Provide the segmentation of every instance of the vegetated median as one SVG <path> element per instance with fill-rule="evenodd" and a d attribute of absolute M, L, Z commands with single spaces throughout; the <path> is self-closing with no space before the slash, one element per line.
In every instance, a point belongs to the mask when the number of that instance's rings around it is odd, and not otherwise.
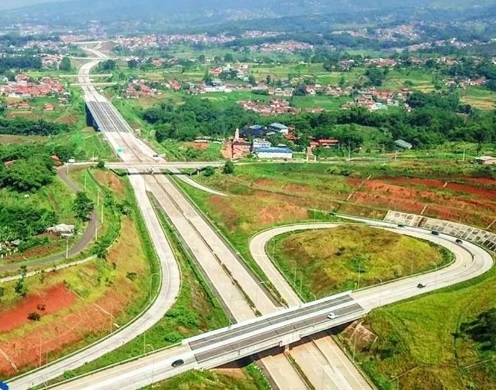
<path fill-rule="evenodd" d="M 266 251 L 293 287 L 297 291 L 306 299 L 324 297 L 338 292 L 360 288 L 378 284 L 443 266 L 453 260 L 453 255 L 446 249 L 427 241 L 372 227 L 355 224 L 345 224 L 332 228 L 288 233 L 277 236 L 267 243 Z"/>
<path fill-rule="evenodd" d="M 154 199 L 151 199 L 180 267 L 182 280 L 180 292 L 175 303 L 163 318 L 151 328 L 130 342 L 98 359 L 70 372 L 66 372 L 63 379 L 67 379 L 79 375 L 85 374 L 95 370 L 175 344 L 185 338 L 205 332 L 227 326 L 229 322 L 220 304 L 199 271 L 195 262 L 184 248 L 176 232 L 170 225 L 164 213 L 156 203 Z"/>
<path fill-rule="evenodd" d="M 254 221 L 259 217 L 252 212 L 262 205 L 252 204 L 253 200 L 246 197 L 236 196 L 224 197 L 213 195 L 192 187 L 182 181 L 172 178 L 177 186 L 187 195 L 192 202 L 215 226 L 232 245 L 234 250 L 242 259 L 253 273 L 263 282 L 265 287 L 271 292 L 273 296 L 283 304 L 284 302 L 275 288 L 257 263 L 252 258 L 249 248 L 250 240 L 261 228 L 281 224 L 302 222 L 329 221 L 340 221 L 334 216 L 315 210 L 300 208 L 296 214 L 289 209 L 281 211 L 279 215 L 275 216 L 275 221 L 265 220 L 258 223 Z M 271 212 L 269 209 L 272 202 L 268 201 L 267 212 Z"/>
<path fill-rule="evenodd" d="M 175 390 L 179 389 L 198 390 L 213 390 L 226 389 L 249 390 L 271 390 L 271 388 L 261 371 L 253 362 L 242 370 L 237 368 L 222 368 L 205 371 L 190 371 L 179 375 L 157 384 L 143 388 L 142 390 Z"/>

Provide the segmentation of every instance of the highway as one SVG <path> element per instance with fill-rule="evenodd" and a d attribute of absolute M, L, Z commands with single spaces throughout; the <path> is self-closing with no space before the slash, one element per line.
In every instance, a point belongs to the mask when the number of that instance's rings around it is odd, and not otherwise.
<path fill-rule="evenodd" d="M 47 380 L 60 376 L 66 371 L 74 369 L 107 353 L 130 341 L 151 327 L 162 318 L 175 301 L 180 285 L 180 276 L 178 267 L 171 249 L 152 206 L 146 193 L 146 188 L 143 178 L 139 176 L 131 176 L 130 180 L 138 200 L 138 204 L 156 251 L 160 264 L 162 277 L 167 283 L 160 283 L 160 289 L 156 299 L 146 313 L 128 326 L 121 329 L 105 339 L 97 342 L 89 347 L 40 369 L 15 378 L 8 382 L 12 389 L 23 390 L 31 387 L 44 384 Z M 106 100 L 101 96 L 92 87 L 84 87 L 85 99 L 91 101 Z M 97 61 L 83 65 L 80 70 L 80 82 L 86 82 L 89 78 L 90 69 L 98 63 Z M 126 159 L 134 159 L 134 153 L 122 153 Z M 111 121 L 122 120 L 120 114 Z M 110 138 L 109 141 L 115 143 L 115 140 Z"/>
<path fill-rule="evenodd" d="M 238 322 L 255 317 L 256 310 L 264 315 L 280 309 L 268 296 L 262 284 L 256 280 L 226 242 L 222 240 L 214 230 L 176 188 L 166 175 L 149 175 L 144 178 L 147 190 L 153 195 L 192 252 L 223 303 Z M 140 140 L 134 137 L 131 129 L 118 112 L 102 97 L 92 93 L 86 99 L 114 150 L 120 151 L 119 156 L 124 163 L 131 163 L 135 167 L 127 169 L 131 173 L 137 169 L 135 163 L 149 165 L 155 163 L 169 164 Z M 285 389 L 303 389 L 307 387 L 285 356 L 281 355 L 267 359 L 262 359 L 262 363 L 270 373 L 273 380 Z M 318 348 L 314 346 L 307 346 L 316 355 L 320 354 Z M 248 303 L 246 297 L 256 306 Z M 208 165 L 216 164 L 209 161 Z M 361 374 L 355 373 L 361 378 Z"/>
<path fill-rule="evenodd" d="M 255 307 L 248 303 L 246 296 L 250 296 L 260 312 L 267 313 L 278 309 L 267 295 L 265 291 L 233 254 L 230 248 L 218 236 L 164 175 L 130 175 L 130 180 L 136 193 L 138 203 L 157 251 L 164 252 L 160 259 L 164 272 L 164 282 L 156 304 L 142 317 L 123 331 L 83 352 L 45 368 L 11 381 L 13 387 L 21 389 L 40 384 L 88 361 L 92 360 L 134 338 L 163 316 L 174 300 L 178 290 L 180 280 L 175 261 L 147 195 L 149 191 L 157 200 L 192 251 L 222 300 L 237 321 L 255 317 Z M 140 140 L 135 137 L 130 127 L 112 105 L 92 87 L 83 87 L 86 102 L 111 146 L 123 162 L 130 163 L 150 163 L 156 160 L 156 153 Z M 280 375 L 275 380 L 281 383 L 281 388 L 305 388 L 302 380 L 286 358 L 282 355 L 269 360 L 265 365 L 269 371 L 271 365 Z M 97 61 L 82 65 L 80 83 L 90 83 L 90 71 Z M 137 170 L 129 168 L 130 174 Z"/>
<path fill-rule="evenodd" d="M 56 389 L 84 389 L 90 383 L 99 383 L 91 388 L 110 390 L 115 383 L 123 384 L 125 378 L 134 385 L 127 384 L 123 389 L 133 389 L 145 384 L 153 376 L 155 380 L 164 379 L 182 372 L 186 369 L 214 367 L 229 359 L 235 359 L 252 353 L 256 346 L 260 348 L 271 345 L 278 339 L 289 344 L 300 338 L 305 329 L 313 331 L 320 323 L 325 327 L 334 326 L 366 314 L 371 309 L 418 295 L 478 276 L 490 269 L 493 264 L 493 259 L 489 253 L 472 243 L 457 244 L 452 236 L 435 236 L 424 230 L 415 228 L 399 228 L 394 225 L 380 222 L 365 221 L 372 226 L 396 231 L 402 234 L 425 239 L 443 246 L 455 253 L 455 261 L 447 267 L 431 273 L 416 276 L 348 293 L 340 294 L 315 301 L 301 306 L 297 306 L 215 331 L 185 340 L 182 345 L 141 359 L 134 362 L 119 366 L 61 385 Z M 280 234 L 298 230 L 331 228 L 338 225 L 329 223 L 318 223 L 278 227 L 267 231 L 254 237 L 252 248 L 266 247 L 267 241 Z M 331 386 L 344 378 L 346 383 L 347 373 L 339 366 L 328 365 L 322 369 L 314 367 L 313 371 L 305 371 L 305 375 L 316 376 L 325 381 L 324 389 L 348 388 L 345 383 L 340 386 Z M 328 339 L 322 340 L 319 349 L 333 351 Z M 179 358 L 185 361 L 185 365 L 178 368 L 171 367 L 172 362 Z M 306 348 L 304 344 L 301 354 L 308 358 L 315 358 Z M 327 319 L 327 315 L 332 310 L 338 317 L 334 320 Z M 427 284 L 423 289 L 416 288 L 419 281 Z M 251 253 L 255 259 L 261 256 L 261 251 Z M 106 379 L 112 377 L 113 381 Z"/>
<path fill-rule="evenodd" d="M 261 283 L 257 281 L 228 245 L 186 199 L 166 175 L 129 175 L 139 206 L 158 252 L 164 275 L 159 298 L 146 314 L 126 329 L 82 352 L 10 383 L 14 389 L 25 389 L 43 382 L 115 348 L 135 337 L 161 318 L 173 302 L 179 287 L 179 274 L 174 258 L 148 197 L 148 193 L 155 198 L 196 258 L 206 276 L 233 317 L 242 323 L 214 335 L 210 333 L 186 342 L 181 346 L 165 350 L 139 360 L 96 373 L 57 388 L 66 389 L 97 389 L 136 388 L 171 376 L 192 368 L 209 368 L 278 345 L 287 345 L 306 335 L 362 316 L 376 304 L 380 305 L 389 300 L 394 301 L 418 294 L 420 290 L 411 288 L 412 280 L 399 281 L 406 284 L 401 292 L 389 292 L 390 286 L 354 292 L 343 302 L 337 301 L 310 314 L 297 307 L 294 315 L 287 317 L 286 313 L 267 328 L 263 325 L 249 328 L 240 336 L 238 326 L 245 326 L 253 321 L 264 321 L 282 308 L 267 295 Z M 84 86 L 85 99 L 112 147 L 125 163 L 152 163 L 156 161 L 155 152 L 133 135 L 132 130 L 115 108 L 92 88 Z M 326 346 L 314 342 L 305 345 L 305 355 L 313 357 L 305 363 L 296 348 L 291 351 L 312 383 L 322 384 L 322 374 L 316 379 L 316 372 L 333 371 L 333 375 L 329 374 L 321 389 L 364 389 L 369 387 L 355 370 L 347 376 L 337 374 L 323 351 L 331 349 L 325 340 Z M 281 389 L 308 388 L 285 356 L 281 354 L 261 361 Z M 464 273 L 442 275 L 453 283 L 463 278 L 475 275 L 490 264 L 486 252 L 477 253 L 477 247 L 466 246 L 457 249 L 465 254 L 458 255 L 455 264 L 463 264 Z M 82 66 L 80 83 L 90 83 L 89 72 L 96 61 Z M 170 363 L 179 356 L 184 358 L 184 365 L 174 369 Z M 329 309 L 339 313 L 339 318 L 330 323 L 327 317 Z M 429 283 L 424 291 L 440 287 L 442 283 Z M 469 258 L 473 260 L 473 267 L 467 267 Z M 258 310 L 264 317 L 254 318 Z M 137 168 L 128 168 L 131 174 Z M 445 272 L 454 266 L 438 271 Z M 101 58 L 94 49 L 94 56 Z"/>

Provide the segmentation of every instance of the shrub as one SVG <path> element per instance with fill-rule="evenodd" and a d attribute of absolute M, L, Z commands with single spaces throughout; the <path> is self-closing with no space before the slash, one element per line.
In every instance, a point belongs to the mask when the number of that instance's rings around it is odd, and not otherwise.
<path fill-rule="evenodd" d="M 41 317 L 39 313 L 35 312 L 30 312 L 32 313 L 29 313 L 27 318 L 32 321 L 40 321 Z"/>

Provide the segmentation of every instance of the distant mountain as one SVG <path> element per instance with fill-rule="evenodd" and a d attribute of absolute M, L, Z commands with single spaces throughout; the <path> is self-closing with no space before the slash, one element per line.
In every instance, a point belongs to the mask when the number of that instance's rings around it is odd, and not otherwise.
<path fill-rule="evenodd" d="M 284 17 L 306 15 L 346 13 L 347 14 L 373 12 L 387 13 L 402 10 L 405 17 L 411 13 L 424 9 L 440 10 L 445 9 L 467 9 L 494 4 L 494 0 L 339 0 L 126 0 L 70 0 L 62 2 L 35 5 L 2 13 L 1 17 L 18 20 L 50 21 L 54 23 L 63 23 L 84 22 L 92 20 L 107 22 L 133 20 L 164 20 L 185 25 L 200 25 L 207 21 L 209 25 L 228 21 Z M 1 5 L 17 4 L 24 5 L 49 1 L 50 0 L 0 0 Z"/>

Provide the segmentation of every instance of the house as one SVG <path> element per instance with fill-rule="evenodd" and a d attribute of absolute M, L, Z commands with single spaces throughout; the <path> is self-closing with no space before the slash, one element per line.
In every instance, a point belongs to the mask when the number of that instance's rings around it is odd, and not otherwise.
<path fill-rule="evenodd" d="M 475 160 L 478 164 L 485 165 L 496 165 L 496 157 L 488 156 L 479 156 L 481 157 L 477 157 Z"/>
<path fill-rule="evenodd" d="M 292 150 L 286 147 L 266 147 L 262 148 L 257 148 L 253 150 L 253 154 L 255 154 L 258 158 L 263 159 L 292 159 Z"/>
<path fill-rule="evenodd" d="M 44 108 L 43 106 L 44 111 L 53 111 L 55 110 L 55 106 L 53 104 L 48 103 L 44 104 Z"/>
<path fill-rule="evenodd" d="M 232 141 L 231 148 L 231 154 L 233 159 L 239 159 L 247 156 L 251 153 L 252 143 L 242 138 L 237 138 Z"/>
<path fill-rule="evenodd" d="M 252 142 L 252 150 L 254 150 L 260 148 L 264 148 L 271 147 L 272 145 L 270 142 L 265 140 L 266 139 L 255 138 Z"/>
<path fill-rule="evenodd" d="M 394 141 L 395 146 L 401 149 L 405 149 L 408 150 L 412 149 L 413 145 L 410 143 L 406 141 L 399 139 Z"/>
<path fill-rule="evenodd" d="M 337 146 L 339 144 L 339 140 L 337 139 L 319 139 L 315 142 L 317 142 L 319 147 L 325 148 L 329 148 Z"/>
<path fill-rule="evenodd" d="M 54 165 L 58 167 L 59 166 L 63 165 L 63 163 L 57 155 L 51 155 L 50 157 L 54 164 Z"/>
<path fill-rule="evenodd" d="M 260 138 L 266 135 L 267 133 L 267 129 L 260 125 L 253 125 L 249 127 L 246 127 L 240 130 L 240 136 L 245 138 L 248 137 L 255 137 Z"/>
<path fill-rule="evenodd" d="M 271 131 L 272 131 L 283 134 L 287 134 L 289 130 L 288 127 L 283 124 L 279 123 L 273 123 L 269 125 L 268 129 Z"/>
<path fill-rule="evenodd" d="M 58 224 L 52 227 L 47 228 L 46 231 L 48 233 L 63 235 L 73 234 L 75 231 L 75 225 Z"/>

